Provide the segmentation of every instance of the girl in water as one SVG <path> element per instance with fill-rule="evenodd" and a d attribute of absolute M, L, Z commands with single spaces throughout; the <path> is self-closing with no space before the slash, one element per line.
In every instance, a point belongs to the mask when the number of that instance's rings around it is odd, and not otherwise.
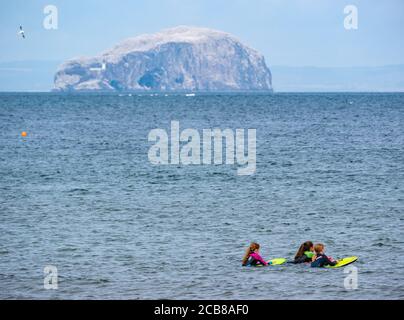
<path fill-rule="evenodd" d="M 263 265 L 268 265 L 268 262 L 267 262 L 261 257 L 259 253 L 260 245 L 254 242 L 250 244 L 250 245 L 247 249 L 242 261 L 242 265 L 245 266 L 254 266 L 262 264 Z"/>
<path fill-rule="evenodd" d="M 332 258 L 325 255 L 325 247 L 323 244 L 319 243 L 314 246 L 315 254 L 312 259 L 311 267 L 323 267 L 328 265 L 332 266 L 336 265 L 338 261 L 337 261 Z"/>
<path fill-rule="evenodd" d="M 300 246 L 295 256 L 293 263 L 297 264 L 300 263 L 307 263 L 312 262 L 312 259 L 315 254 L 314 251 L 314 246 L 312 242 L 310 241 L 306 241 Z"/>

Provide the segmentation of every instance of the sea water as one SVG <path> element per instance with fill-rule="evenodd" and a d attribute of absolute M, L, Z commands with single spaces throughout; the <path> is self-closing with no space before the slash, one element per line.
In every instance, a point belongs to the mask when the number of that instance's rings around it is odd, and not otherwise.
<path fill-rule="evenodd" d="M 404 299 L 404 233 L 404 94 L 351 94 L 347 93 L 247 95 L 239 94 L 184 95 L 92 94 L 65 95 L 46 93 L 29 94 L 3 93 L 0 97 L 0 299 L 7 299 L 371 299 Z M 237 165 L 155 165 L 148 160 L 148 133 L 157 127 L 169 131 L 171 121 L 178 121 L 183 129 L 256 129 L 256 171 L 253 175 L 237 176 Z M 265 268 L 243 268 L 240 261 L 251 240 L 261 244 L 261 254 L 267 259 L 282 257 L 292 259 L 299 245 L 306 240 L 325 243 L 327 253 L 335 258 L 356 255 L 357 289 L 346 288 L 344 269 L 313 269 L 304 265 L 287 265 Z M 49 268 L 57 268 L 57 289 L 44 285 Z"/>

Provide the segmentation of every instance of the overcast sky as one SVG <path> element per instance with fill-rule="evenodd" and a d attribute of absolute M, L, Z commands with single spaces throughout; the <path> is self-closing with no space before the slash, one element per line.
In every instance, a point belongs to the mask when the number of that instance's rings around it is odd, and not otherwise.
<path fill-rule="evenodd" d="M 366 0 L 173 0 L 35 0 L 0 0 L 0 62 L 23 60 L 55 60 L 60 61 L 77 56 L 94 55 L 107 49 L 123 39 L 144 33 L 152 33 L 168 27 L 179 25 L 202 26 L 222 30 L 233 34 L 241 40 L 264 54 L 268 65 L 309 66 L 373 66 L 393 64 L 404 64 L 404 0 L 386 0 L 380 1 Z M 43 27 L 44 7 L 50 4 L 57 5 L 59 17 L 57 30 L 47 30 Z M 344 28 L 344 7 L 350 4 L 356 5 L 358 9 L 358 30 L 348 30 Z M 24 26 L 27 38 L 23 40 L 17 34 L 20 23 Z"/>

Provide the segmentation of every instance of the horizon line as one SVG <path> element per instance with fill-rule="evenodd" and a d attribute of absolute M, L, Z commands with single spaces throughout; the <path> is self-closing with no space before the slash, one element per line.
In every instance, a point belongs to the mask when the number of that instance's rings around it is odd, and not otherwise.
<path fill-rule="evenodd" d="M 0 94 L 15 94 L 44 93 L 58 95 L 93 95 L 97 94 L 102 95 L 143 95 L 147 96 L 154 95 L 182 95 L 190 93 L 204 95 L 216 95 L 221 94 L 242 95 L 246 94 L 257 95 L 262 95 L 287 94 L 308 94 L 344 94 L 342 93 L 351 94 L 385 94 L 404 93 L 404 89 L 401 91 L 349 91 L 293 91 L 245 91 L 120 91 L 73 91 L 69 92 L 53 91 L 52 90 L 46 91 L 38 90 L 40 91 L 33 90 L 11 91 L 4 91 L 0 90 Z"/>
<path fill-rule="evenodd" d="M 267 66 L 270 68 L 276 67 L 297 68 L 326 68 L 328 69 L 333 68 L 337 69 L 350 68 L 370 68 L 393 67 L 402 67 L 404 66 L 404 62 L 400 63 L 398 63 L 378 65 L 357 65 L 335 66 L 326 66 L 304 65 L 295 65 L 277 64 Z M 0 64 L 5 64 L 33 62 L 45 62 L 62 63 L 68 60 L 69 59 L 34 59 L 30 60 L 10 60 L 0 61 Z"/>

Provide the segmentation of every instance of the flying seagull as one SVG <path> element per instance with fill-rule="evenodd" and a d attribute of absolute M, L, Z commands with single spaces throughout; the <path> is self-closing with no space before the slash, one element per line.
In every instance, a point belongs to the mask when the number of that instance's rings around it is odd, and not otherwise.
<path fill-rule="evenodd" d="M 19 34 L 23 37 L 22 38 L 26 39 L 25 38 L 25 34 L 23 29 L 21 25 L 20 28 Z"/>

